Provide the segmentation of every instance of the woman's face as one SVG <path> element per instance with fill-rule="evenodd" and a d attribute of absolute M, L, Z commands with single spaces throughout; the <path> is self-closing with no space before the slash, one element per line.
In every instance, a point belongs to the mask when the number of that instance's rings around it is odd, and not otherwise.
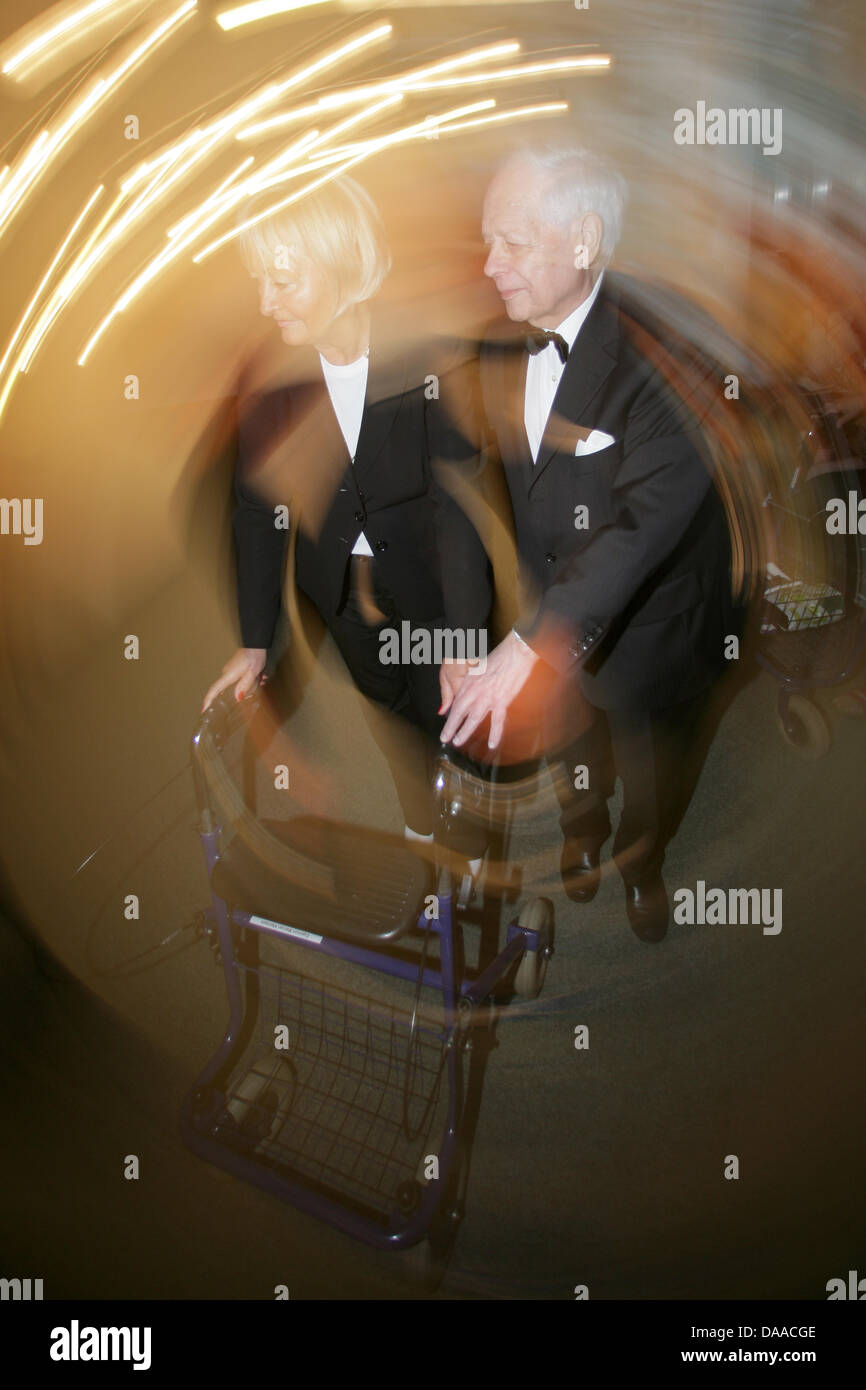
<path fill-rule="evenodd" d="M 295 346 L 323 341 L 334 319 L 337 302 L 336 289 L 324 271 L 300 251 L 280 258 L 286 261 L 288 269 L 273 264 L 255 274 L 259 289 L 261 314 L 275 320 L 286 345 Z"/>

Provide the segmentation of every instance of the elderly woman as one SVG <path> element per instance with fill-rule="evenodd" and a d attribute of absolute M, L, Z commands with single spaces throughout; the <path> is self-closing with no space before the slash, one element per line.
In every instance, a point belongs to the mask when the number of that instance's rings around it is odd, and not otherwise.
<path fill-rule="evenodd" d="M 385 340 L 384 320 L 371 305 L 392 263 L 379 215 L 368 195 L 353 181 L 344 177 L 245 229 L 241 239 L 243 260 L 258 283 L 261 313 L 275 321 L 286 350 L 280 353 L 279 385 L 242 400 L 235 481 L 238 600 L 242 643 L 205 696 L 204 707 L 229 686 L 239 700 L 255 688 L 265 668 L 280 612 L 287 539 L 293 534 L 295 582 L 317 608 L 367 706 L 370 727 L 390 765 L 409 838 L 432 839 L 431 756 L 438 744 L 443 696 L 466 675 L 466 663 L 454 662 L 440 675 L 440 665 L 394 658 L 386 630 L 409 631 L 485 627 L 491 599 L 486 557 L 476 537 L 459 551 L 474 555 L 470 573 L 449 574 L 451 599 L 445 602 L 441 561 L 444 538 L 470 525 L 433 477 L 436 402 L 426 400 L 432 356 Z M 403 720 L 399 756 L 375 712 L 388 711 Z M 481 849 L 477 834 L 462 847 L 471 859 Z"/>

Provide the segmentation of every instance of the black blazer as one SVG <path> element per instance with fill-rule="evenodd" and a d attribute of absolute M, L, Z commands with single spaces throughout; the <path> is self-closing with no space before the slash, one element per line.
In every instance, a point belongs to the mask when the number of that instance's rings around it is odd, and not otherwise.
<path fill-rule="evenodd" d="M 578 669 L 588 702 L 602 708 L 661 708 L 700 693 L 725 666 L 724 638 L 741 630 L 731 597 L 729 534 L 723 508 L 711 479 L 698 422 L 667 384 L 665 373 L 647 359 L 637 330 L 640 313 L 629 304 L 629 282 L 608 274 L 567 360 L 535 466 L 531 458 L 523 422 L 527 350 L 513 323 L 497 324 L 488 334 L 481 350 L 481 384 L 486 416 L 495 433 L 510 492 L 522 578 L 530 596 L 516 628 L 531 643 L 547 630 L 564 635 L 551 660 L 562 670 Z M 576 441 L 588 430 L 601 430 L 615 441 L 593 453 L 575 456 Z M 576 529 L 576 507 L 588 508 L 588 527 Z"/>
<path fill-rule="evenodd" d="M 438 476 L 437 412 L 427 411 L 435 391 L 437 353 L 432 346 L 414 351 L 384 349 L 376 335 L 377 322 L 374 317 L 365 406 L 354 464 L 350 460 L 314 349 L 300 349 L 290 354 L 285 367 L 292 384 L 246 394 L 239 402 L 234 528 L 237 555 L 238 599 L 242 646 L 269 648 L 281 605 L 287 531 L 276 528 L 274 506 L 285 504 L 296 540 L 295 579 L 326 619 L 339 612 L 346 600 L 350 553 L 361 530 L 373 549 L 372 573 L 375 591 L 389 594 L 401 617 L 415 623 L 440 622 L 453 627 L 484 627 L 491 603 L 489 565 L 476 533 Z"/>

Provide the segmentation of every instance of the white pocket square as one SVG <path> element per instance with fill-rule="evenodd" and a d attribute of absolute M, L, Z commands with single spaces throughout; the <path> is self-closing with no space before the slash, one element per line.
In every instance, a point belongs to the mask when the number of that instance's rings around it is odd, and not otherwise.
<path fill-rule="evenodd" d="M 601 430 L 592 430 L 586 439 L 578 440 L 575 449 L 575 456 L 587 455 L 601 450 L 615 443 L 614 437 Z"/>

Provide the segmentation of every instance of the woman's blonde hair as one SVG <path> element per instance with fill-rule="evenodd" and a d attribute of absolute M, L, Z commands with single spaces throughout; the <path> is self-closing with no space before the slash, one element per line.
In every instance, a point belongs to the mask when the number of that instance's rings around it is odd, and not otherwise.
<path fill-rule="evenodd" d="M 279 266 L 281 258 L 299 249 L 332 279 L 337 295 L 336 318 L 353 305 L 373 298 L 391 267 L 391 255 L 378 209 L 366 191 L 349 177 L 332 180 L 297 201 L 245 229 L 239 237 L 242 258 L 248 270 L 253 274 Z M 259 195 L 244 208 L 240 221 L 246 221 L 280 198 L 274 189 Z"/>

